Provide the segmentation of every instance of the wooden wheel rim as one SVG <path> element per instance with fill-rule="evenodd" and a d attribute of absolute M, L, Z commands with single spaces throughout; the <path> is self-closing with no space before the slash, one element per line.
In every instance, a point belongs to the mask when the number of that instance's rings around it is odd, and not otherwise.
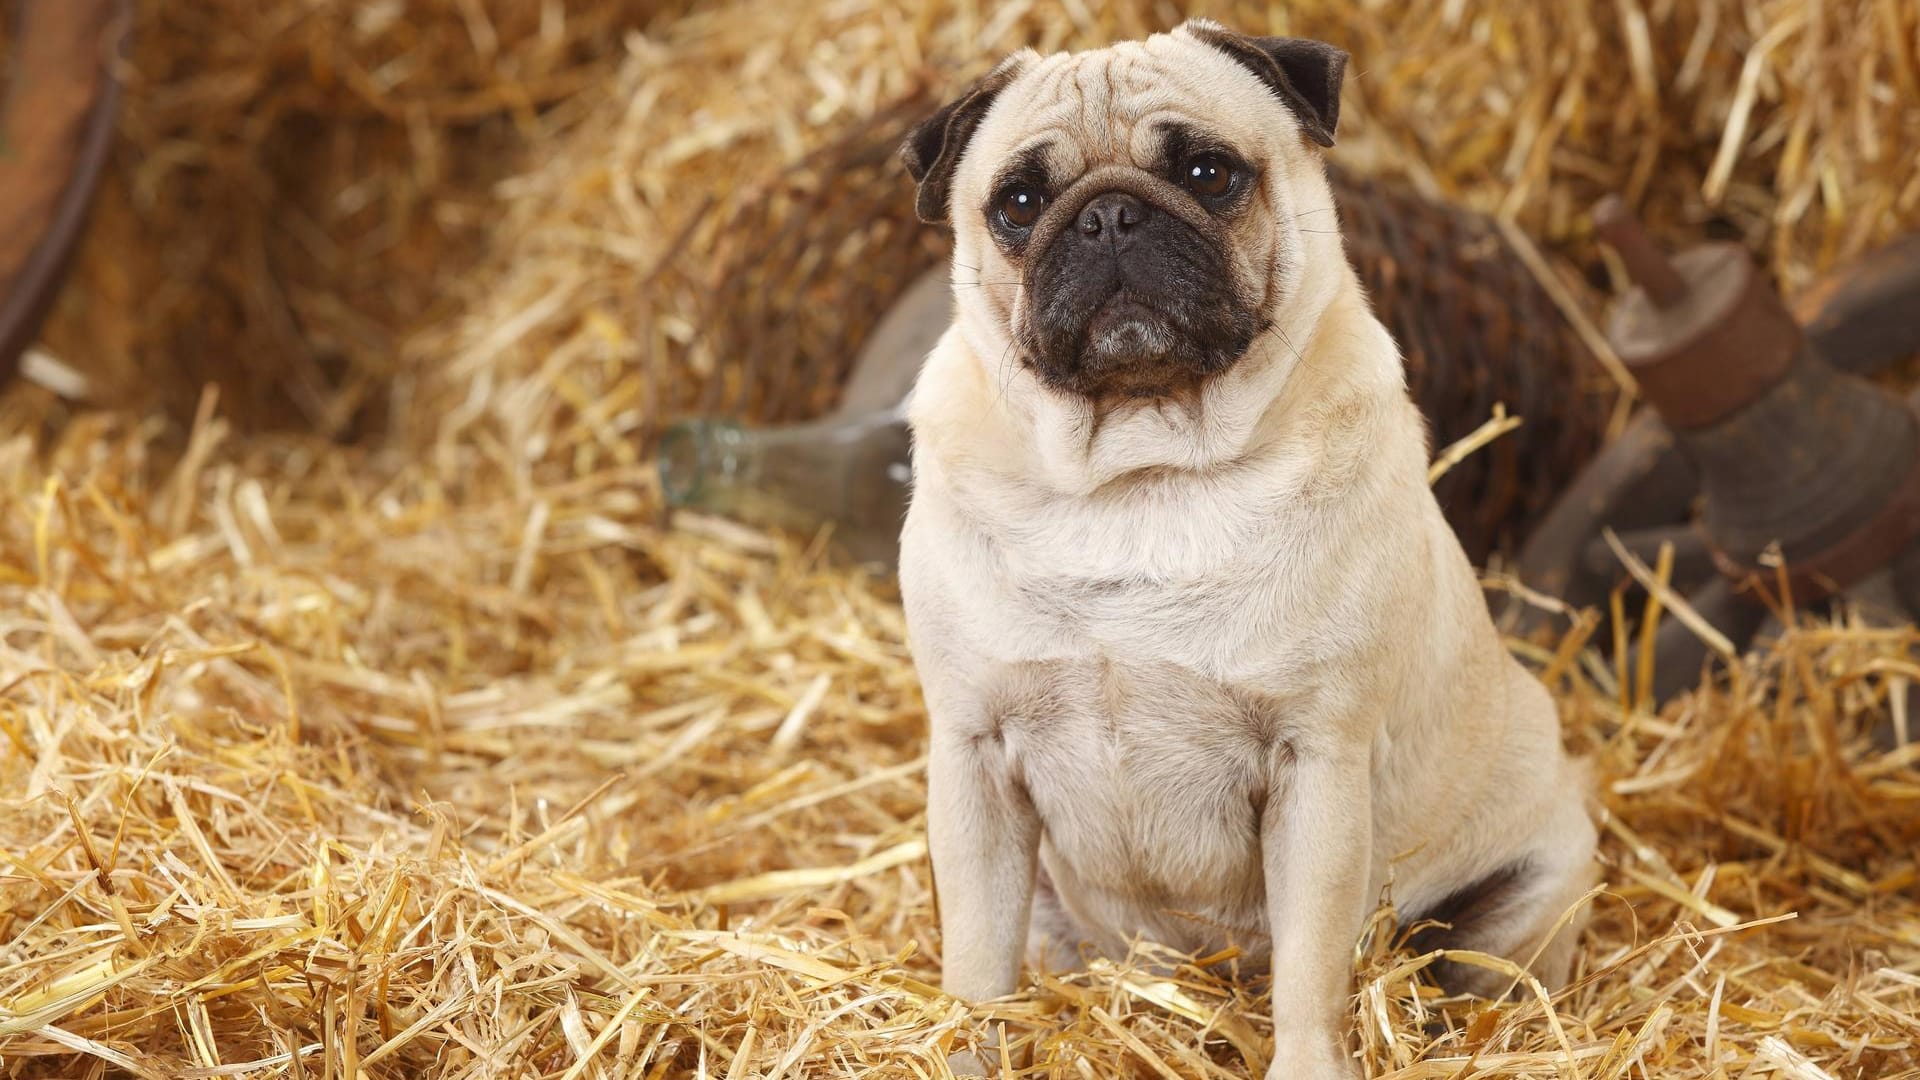
<path fill-rule="evenodd" d="M 132 24 L 132 0 L 23 0 L 14 12 L 14 73 L 0 107 L 0 259 L 0 383 L 12 376 L 20 355 L 34 339 L 78 243 L 93 196 L 110 153 L 121 92 L 116 70 Z"/>

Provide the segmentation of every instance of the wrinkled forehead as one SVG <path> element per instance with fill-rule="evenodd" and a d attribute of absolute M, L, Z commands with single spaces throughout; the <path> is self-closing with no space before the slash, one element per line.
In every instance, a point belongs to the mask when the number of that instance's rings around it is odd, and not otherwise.
<path fill-rule="evenodd" d="M 1300 138 L 1298 125 L 1286 107 L 1256 76 L 1214 48 L 1181 34 L 1159 34 L 1143 42 L 1129 42 L 1094 51 L 1047 56 L 1031 64 L 998 97 L 976 134 L 957 180 L 963 188 L 988 183 L 998 163 L 1018 157 L 1043 157 L 1052 173 L 1072 176 L 1100 164 L 1129 164 L 1146 168 L 1155 162 L 1164 134 L 1173 127 L 1200 132 L 1224 143 L 1251 160 L 1265 160 Z"/>

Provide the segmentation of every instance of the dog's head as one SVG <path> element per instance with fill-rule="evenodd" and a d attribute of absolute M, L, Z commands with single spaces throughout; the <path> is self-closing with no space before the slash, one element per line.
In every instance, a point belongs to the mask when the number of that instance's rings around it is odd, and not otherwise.
<path fill-rule="evenodd" d="M 1288 291 L 1309 273 L 1300 237 L 1337 229 L 1319 151 L 1332 144 L 1346 54 L 1330 45 L 1302 39 L 1243 36 L 1198 19 L 1169 33 L 1092 52 L 1042 57 L 1030 51 L 1013 56 L 913 131 L 901 152 L 918 190 L 918 214 L 928 221 L 951 220 L 955 234 L 954 281 L 961 315 L 999 332 L 1009 357 L 1055 391 L 1101 401 L 1175 396 L 1234 366 L 1270 326 Z"/>

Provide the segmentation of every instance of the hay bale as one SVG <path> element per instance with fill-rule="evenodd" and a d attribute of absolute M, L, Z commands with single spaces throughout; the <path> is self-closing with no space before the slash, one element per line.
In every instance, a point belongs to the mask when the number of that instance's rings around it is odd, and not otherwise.
<path fill-rule="evenodd" d="M 516 169 L 526 147 L 568 126 L 570 100 L 607 76 L 625 29 L 644 24 L 658 6 L 643 0 L 381 0 L 364 4 L 347 0 L 140 0 L 119 144 L 77 272 L 83 283 L 55 314 L 46 344 L 84 370 L 105 402 L 160 403 L 186 423 L 207 381 L 222 385 L 229 416 L 249 427 L 295 427 L 348 436 L 379 422 L 399 340 L 418 323 L 446 311 L 447 282 L 476 260 L 489 239 L 493 185 Z"/>
<path fill-rule="evenodd" d="M 1143 3 L 790 7 L 742 0 L 678 15 L 618 3 L 150 3 L 128 147 L 53 348 L 75 366 L 129 364 L 121 410 L 76 409 L 30 386 L 0 396 L 0 1057 L 23 1076 L 937 1075 L 942 1054 L 999 1021 L 1042 1076 L 1244 1075 L 1270 1052 L 1261 988 L 1183 965 L 1160 977 L 1131 962 L 1040 979 L 1016 998 L 972 1011 L 937 994 L 937 942 L 922 835 L 924 713 L 888 587 L 828 566 L 813 549 L 698 518 L 664 529 L 637 433 L 745 359 L 715 353 L 715 319 L 878 308 L 894 253 L 857 279 L 822 271 L 791 296 L 735 306 L 705 294 L 725 226 L 810 150 L 1018 42 L 1054 46 L 1146 32 L 1170 16 Z M 1607 811 L 1606 877 L 1575 988 L 1502 1006 L 1436 999 L 1384 920 L 1360 957 L 1359 1043 L 1372 1076 L 1889 1076 L 1920 1069 L 1919 755 L 1906 735 L 1916 633 L 1813 619 L 1657 717 L 1632 706 L 1633 656 L 1608 669 L 1585 647 L 1599 622 L 1582 616 L 1556 654 L 1529 655 L 1562 703 L 1569 742 L 1598 756 Z M 1592 272 L 1576 211 L 1601 187 L 1626 186 L 1659 224 L 1698 233 L 1720 214 L 1792 281 L 1916 217 L 1914 179 L 1896 150 L 1920 143 L 1910 6 L 1884 3 L 1420 4 L 1304 0 L 1282 15 L 1220 7 L 1241 26 L 1322 34 L 1355 49 L 1350 154 L 1521 222 Z M 284 380 L 309 431 L 260 432 L 249 380 Z M 819 256 L 834 268 L 924 241 L 876 233 Z M 542 110 L 500 104 L 542 74 L 581 73 Z M 223 375 L 226 406 L 195 397 L 182 426 L 149 407 L 186 398 L 207 370 Z M 376 104 L 394 96 L 457 127 L 420 135 Z M 376 401 L 390 413 L 354 447 L 330 439 Z M 564 17 L 565 57 L 538 51 L 553 11 Z M 300 284 L 276 299 L 251 272 L 264 265 Z M 1657 108 L 1631 72 L 1659 73 Z M 483 51 L 467 19 L 495 28 Z"/>

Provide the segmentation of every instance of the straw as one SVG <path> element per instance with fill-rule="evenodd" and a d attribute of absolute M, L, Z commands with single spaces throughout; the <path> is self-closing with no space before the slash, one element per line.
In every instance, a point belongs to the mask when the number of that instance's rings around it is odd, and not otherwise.
<path fill-rule="evenodd" d="M 663 514 L 648 462 L 650 432 L 712 399 L 756 409 L 750 344 L 787 333 L 804 363 L 788 376 L 810 409 L 832 399 L 834 366 L 911 275 L 940 257 L 878 135 L 1013 47 L 1095 43 L 1164 26 L 1173 13 L 1144 3 L 667 6 L 634 1 L 146 2 L 116 172 L 43 348 L 91 401 L 19 383 L 0 400 L 0 1059 L 19 1076 L 939 1076 L 948 1052 L 970 1048 L 1038 1076 L 1246 1076 L 1275 1053 L 1264 983 L 1154 949 L 1031 978 L 1014 997 L 975 1006 L 945 998 L 924 830 L 926 720 L 893 587 L 827 560 L 813 540 Z M 1526 983 L 1508 1003 L 1440 998 L 1386 912 L 1356 955 L 1355 1049 L 1371 1077 L 1892 1077 L 1920 1072 L 1920 752 L 1903 741 L 1917 635 L 1842 615 L 1795 625 L 1659 715 L 1632 714 L 1587 640 L 1525 654 L 1552 678 L 1570 747 L 1595 756 L 1607 891 L 1594 899 L 1574 985 L 1548 1001 Z M 1579 209 L 1617 188 L 1675 240 L 1726 229 L 1753 244 L 1791 288 L 1920 217 L 1920 82 L 1912 8 L 1897 3 L 1306 3 L 1204 9 L 1247 30 L 1324 35 L 1355 53 L 1339 154 L 1513 220 L 1572 289 L 1600 272 Z M 788 242 L 831 197 L 872 209 L 869 223 L 832 245 Z M 766 250 L 807 257 L 745 278 L 739 268 Z"/>

